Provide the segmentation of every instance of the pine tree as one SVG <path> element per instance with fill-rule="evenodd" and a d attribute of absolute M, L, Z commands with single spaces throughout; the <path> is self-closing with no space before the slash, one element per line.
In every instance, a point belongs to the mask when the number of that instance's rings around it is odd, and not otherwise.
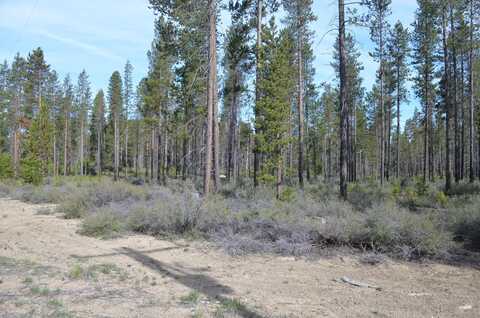
<path fill-rule="evenodd" d="M 292 1 L 288 0 L 283 2 L 284 7 L 288 14 L 287 20 L 291 26 L 296 38 L 297 80 L 297 105 L 299 134 L 298 139 L 298 176 L 300 188 L 304 188 L 304 175 L 305 165 L 304 161 L 305 147 L 305 132 L 304 87 L 304 62 L 303 58 L 304 54 L 304 43 L 309 41 L 309 39 L 312 35 L 308 29 L 308 24 L 317 19 L 316 18 L 312 11 L 312 0 L 296 0 Z"/>
<path fill-rule="evenodd" d="M 241 101 L 241 95 L 245 90 L 245 79 L 250 67 L 251 49 L 248 43 L 250 39 L 249 34 L 251 30 L 250 24 L 244 7 L 237 2 L 236 5 L 231 4 L 230 9 L 232 16 L 232 26 L 227 30 L 226 39 L 224 60 L 223 65 L 225 69 L 224 108 L 225 115 L 228 116 L 227 123 L 228 127 L 227 132 L 226 168 L 225 166 L 227 182 L 232 179 L 236 180 L 238 169 L 239 150 L 238 148 L 239 144 L 238 140 L 239 136 L 239 116 Z"/>
<path fill-rule="evenodd" d="M 380 120 L 381 131 L 380 134 L 380 163 L 379 161 L 380 181 L 382 185 L 385 177 L 385 115 L 385 94 L 384 90 L 385 80 L 384 81 L 385 73 L 386 53 L 385 51 L 386 47 L 387 33 L 389 29 L 389 24 L 387 19 L 390 14 L 390 8 L 391 0 L 363 0 L 369 10 L 368 19 L 370 23 L 370 34 L 372 41 L 376 44 L 375 49 L 371 54 L 380 65 L 379 68 L 379 82 L 380 92 L 379 96 Z"/>
<path fill-rule="evenodd" d="M 96 174 L 100 176 L 102 174 L 103 160 L 104 156 L 103 152 L 104 148 L 104 140 L 105 118 L 105 98 L 103 90 L 99 90 L 96 95 L 93 102 L 93 106 L 91 124 L 90 133 L 91 143 L 90 141 L 91 149 L 91 154 L 94 155 L 96 164 Z"/>
<path fill-rule="evenodd" d="M 393 65 L 393 84 L 395 87 L 397 115 L 396 140 L 396 178 L 400 178 L 400 133 L 401 103 L 407 100 L 407 93 L 405 85 L 409 75 L 409 71 L 407 63 L 407 58 L 410 52 L 409 45 L 409 38 L 410 36 L 408 30 L 404 28 L 400 21 L 398 20 L 390 34 L 387 45 L 389 56 Z"/>
<path fill-rule="evenodd" d="M 129 123 L 130 115 L 132 107 L 133 99 L 133 86 L 132 77 L 133 67 L 128 59 L 124 68 L 124 76 L 123 78 L 124 82 L 123 87 L 124 91 L 123 94 L 124 106 L 125 114 L 123 115 L 124 121 L 124 160 L 125 178 L 128 174 L 129 162 L 129 151 L 128 153 L 129 145 Z"/>
<path fill-rule="evenodd" d="M 52 162 L 52 157 L 51 157 L 53 145 L 54 126 L 51 122 L 50 115 L 50 109 L 46 102 L 41 101 L 40 108 L 38 114 L 34 119 L 30 128 L 29 131 L 26 149 L 26 157 L 39 162 L 40 163 L 42 176 L 47 176 Z"/>
<path fill-rule="evenodd" d="M 62 88 L 63 94 L 61 104 L 61 111 L 63 122 L 63 175 L 66 177 L 70 170 L 71 158 L 71 140 L 72 136 L 71 131 L 71 114 L 73 106 L 74 95 L 73 88 L 69 75 L 67 75 L 63 82 Z"/>
<path fill-rule="evenodd" d="M 9 129 L 8 124 L 8 105 L 10 98 L 8 83 L 9 71 L 10 73 L 8 62 L 5 60 L 3 64 L 0 64 L 0 153 L 7 153 L 9 149 L 8 132 Z"/>
<path fill-rule="evenodd" d="M 86 139 L 88 123 L 88 115 L 90 111 L 91 105 L 91 95 L 90 84 L 87 73 L 84 69 L 79 75 L 76 89 L 75 104 L 75 110 L 77 117 L 77 127 L 78 131 L 77 142 L 78 150 L 79 172 L 81 176 L 86 175 L 85 158 L 86 158 L 85 151 L 87 149 L 86 144 Z"/>
<path fill-rule="evenodd" d="M 113 132 L 112 148 L 113 162 L 114 180 L 117 181 L 119 177 L 120 151 L 120 122 L 123 111 L 122 81 L 120 73 L 116 71 L 111 75 L 108 90 L 108 100 L 109 104 L 110 120 L 109 124 L 110 128 L 110 132 Z"/>
<path fill-rule="evenodd" d="M 42 97 L 42 94 L 44 94 L 45 84 L 51 67 L 45 62 L 43 50 L 40 47 L 30 52 L 27 58 L 27 63 L 26 76 L 27 80 L 25 84 L 26 103 L 25 112 L 25 116 L 29 119 L 33 119 L 33 118 L 39 110 Z"/>
<path fill-rule="evenodd" d="M 19 176 L 19 172 L 22 149 L 22 141 L 25 129 L 30 126 L 30 120 L 24 115 L 26 109 L 25 104 L 25 94 L 24 94 L 27 81 L 27 61 L 17 53 L 12 63 L 8 78 L 8 87 L 10 99 L 10 110 L 9 115 L 11 142 L 10 142 L 12 162 L 15 177 Z"/>
<path fill-rule="evenodd" d="M 269 27 L 264 33 L 265 39 L 268 43 L 267 53 L 265 57 L 268 62 L 262 69 L 262 80 L 260 88 L 263 93 L 258 105 L 258 112 L 260 120 L 257 123 L 261 133 L 257 135 L 262 153 L 268 154 L 265 166 L 265 172 L 263 179 L 270 179 L 266 177 L 270 171 L 275 171 L 276 195 L 279 199 L 281 191 L 283 163 L 283 155 L 285 146 L 289 143 L 288 128 L 288 117 L 291 99 L 290 98 L 294 88 L 294 84 L 291 75 L 294 70 L 293 61 L 293 54 L 292 39 L 288 30 L 282 30 L 277 36 L 275 26 L 272 21 Z"/>
<path fill-rule="evenodd" d="M 413 54 L 413 62 L 416 73 L 414 80 L 416 84 L 416 95 L 420 98 L 424 108 L 424 114 L 423 118 L 424 126 L 424 145 L 423 168 L 423 179 L 425 183 L 429 174 L 432 179 L 431 166 L 433 163 L 431 159 L 432 151 L 431 146 L 433 142 L 432 137 L 432 113 L 433 109 L 435 88 L 433 79 L 435 75 L 435 53 L 438 35 L 437 30 L 433 27 L 436 23 L 437 19 L 436 4 L 430 0 L 420 0 L 418 9 L 416 15 L 416 19 L 413 25 L 414 29 L 412 38 Z"/>

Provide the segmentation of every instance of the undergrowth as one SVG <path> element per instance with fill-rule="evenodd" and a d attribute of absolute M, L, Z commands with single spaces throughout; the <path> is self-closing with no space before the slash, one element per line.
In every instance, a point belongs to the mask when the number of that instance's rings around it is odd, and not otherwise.
<path fill-rule="evenodd" d="M 249 253 L 275 253 L 287 255 L 308 255 L 320 248 L 340 246 L 347 246 L 376 254 L 386 254 L 403 259 L 430 258 L 442 258 L 459 249 L 478 250 L 480 246 L 480 198 L 477 184 L 456 186 L 447 195 L 439 184 L 424 185 L 415 180 L 387 184 L 381 188 L 376 182 L 352 184 L 349 188 L 349 198 L 347 202 L 339 200 L 332 186 L 322 183 L 306 185 L 304 192 L 288 188 L 288 192 L 278 201 L 270 188 L 260 187 L 253 191 L 251 185 L 224 186 L 218 193 L 205 199 L 200 196 L 192 184 L 173 181 L 169 187 L 150 185 L 135 185 L 122 181 L 115 183 L 106 178 L 79 177 L 51 179 L 41 186 L 20 185 L 13 182 L 0 183 L 0 195 L 9 196 L 30 203 L 56 203 L 58 211 L 68 218 L 83 218 L 79 232 L 84 235 L 110 239 L 132 231 L 158 236 L 185 236 L 205 239 L 213 242 L 231 254 L 238 255 Z"/>

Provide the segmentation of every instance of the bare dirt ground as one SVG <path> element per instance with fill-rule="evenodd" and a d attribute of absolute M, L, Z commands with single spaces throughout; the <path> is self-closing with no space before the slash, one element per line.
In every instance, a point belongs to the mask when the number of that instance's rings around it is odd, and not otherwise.
<path fill-rule="evenodd" d="M 180 241 L 173 242 L 137 235 L 107 241 L 81 236 L 76 233 L 79 221 L 62 219 L 59 215 L 40 215 L 46 206 L 35 206 L 0 198 L 0 317 L 244 317 L 480 317 L 480 270 L 468 266 L 456 267 L 439 264 L 422 264 L 387 261 L 379 265 L 364 265 L 355 257 L 338 256 L 324 257 L 314 260 L 295 259 L 290 257 L 264 256 L 231 257 L 205 244 Z M 381 287 L 381 290 L 351 286 L 338 280 L 345 276 L 354 280 Z"/>

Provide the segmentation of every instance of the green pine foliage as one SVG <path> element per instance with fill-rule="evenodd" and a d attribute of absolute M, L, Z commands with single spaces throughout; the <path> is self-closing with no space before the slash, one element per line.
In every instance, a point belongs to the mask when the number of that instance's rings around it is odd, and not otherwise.
<path fill-rule="evenodd" d="M 264 64 L 262 71 L 262 79 L 260 84 L 262 95 L 257 106 L 258 115 L 259 121 L 256 123 L 261 133 L 257 134 L 257 139 L 259 143 L 261 152 L 267 154 L 267 159 L 264 165 L 263 180 L 273 182 L 275 179 L 275 175 L 281 174 L 284 150 L 290 141 L 290 137 L 287 133 L 289 128 L 289 114 L 291 110 L 291 97 L 295 87 L 294 78 L 290 75 L 294 73 L 293 56 L 293 40 L 290 33 L 286 30 L 278 32 L 273 19 L 269 26 L 265 31 L 264 35 L 265 41 L 265 60 L 270 61 Z"/>
<path fill-rule="evenodd" d="M 35 166 L 35 170 L 39 161 L 40 170 L 40 174 L 45 177 L 49 172 L 51 168 L 53 148 L 53 141 L 54 127 L 51 120 L 49 107 L 45 102 L 41 102 L 39 112 L 33 121 L 29 131 L 26 148 L 28 160 L 27 166 Z M 34 161 L 38 161 L 38 162 L 32 165 L 29 164 Z"/>

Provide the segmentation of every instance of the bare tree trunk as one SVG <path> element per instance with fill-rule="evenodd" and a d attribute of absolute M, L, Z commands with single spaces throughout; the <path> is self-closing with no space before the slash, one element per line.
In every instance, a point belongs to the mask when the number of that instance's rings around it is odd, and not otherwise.
<path fill-rule="evenodd" d="M 64 130 L 64 152 L 63 175 L 66 176 L 67 176 L 68 156 L 68 118 L 69 114 L 68 111 L 66 111 L 64 117 L 65 115 Z"/>
<path fill-rule="evenodd" d="M 102 148 L 103 132 L 103 128 L 101 124 L 100 124 L 98 125 L 97 126 L 97 146 L 96 161 L 96 165 L 97 175 L 99 175 L 99 177 L 102 173 L 102 165 L 101 160 L 102 160 L 101 156 Z"/>
<path fill-rule="evenodd" d="M 277 200 L 280 199 L 281 190 L 282 180 L 282 170 L 283 166 L 282 163 L 282 159 L 278 159 L 276 171 L 276 198 Z M 283 154 L 280 154 L 279 157 L 282 158 Z"/>
<path fill-rule="evenodd" d="M 298 70 L 298 94 L 297 98 L 298 116 L 299 133 L 298 140 L 298 176 L 300 188 L 303 189 L 304 185 L 304 128 L 304 101 L 303 94 L 304 96 L 303 61 L 303 29 L 301 25 L 299 25 L 298 34 L 297 56 Z M 301 15 L 300 9 L 301 8 L 297 7 L 297 14 Z"/>
<path fill-rule="evenodd" d="M 17 91 L 15 95 L 15 101 L 14 106 L 15 104 L 14 115 L 14 122 L 13 143 L 12 141 L 13 149 L 13 161 L 14 175 L 16 179 L 19 175 L 20 157 L 20 120 L 19 116 L 20 108 L 19 92 Z"/>
<path fill-rule="evenodd" d="M 397 76 L 397 88 L 396 86 L 397 94 L 397 127 L 396 132 L 397 130 L 396 141 L 396 178 L 398 179 L 400 175 L 400 119 L 401 115 L 400 111 L 401 97 L 400 74 L 400 70 L 399 63 L 397 60 L 397 66 L 396 70 Z"/>
<path fill-rule="evenodd" d="M 230 108 L 229 128 L 228 133 L 227 156 L 227 181 L 229 181 L 234 173 L 235 169 L 234 161 L 236 145 L 235 134 L 236 136 L 237 116 L 237 70 L 235 70 L 234 75 L 232 93 L 232 98 Z"/>
<path fill-rule="evenodd" d="M 167 185 L 168 167 L 168 149 L 169 139 L 168 130 L 166 126 L 165 125 L 164 135 L 163 154 L 162 156 L 163 160 L 162 169 L 162 183 L 165 187 Z"/>
<path fill-rule="evenodd" d="M 117 181 L 119 176 L 119 135 L 118 118 L 118 114 L 115 114 L 114 117 L 114 167 L 114 181 Z"/>
<path fill-rule="evenodd" d="M 383 186 L 385 175 L 385 114 L 384 91 L 384 72 L 383 49 L 383 29 L 380 32 L 380 106 L 380 116 L 381 126 L 380 145 L 381 143 L 380 152 L 380 182 Z M 379 24 L 383 26 L 383 20 Z"/>
<path fill-rule="evenodd" d="M 455 182 L 458 183 L 460 179 L 460 161 L 459 154 L 460 154 L 458 118 L 457 92 L 457 83 L 458 85 L 457 76 L 457 66 L 456 45 L 455 30 L 453 12 L 453 6 L 454 5 L 450 4 L 450 25 L 452 37 L 452 48 L 453 70 L 453 84 L 452 82 L 453 90 L 452 95 L 454 110 L 454 163 L 455 161 L 454 170 Z"/>
<path fill-rule="evenodd" d="M 80 143 L 79 148 L 80 166 L 80 176 L 83 176 L 84 174 L 84 123 L 83 114 L 80 116 L 82 117 L 80 121 Z"/>
<path fill-rule="evenodd" d="M 461 80 L 460 84 L 461 90 L 461 121 L 460 119 L 461 125 L 461 134 L 460 145 L 461 150 L 460 163 L 460 179 L 463 180 L 465 175 L 465 78 L 464 61 L 465 57 L 463 51 L 461 54 Z"/>
<path fill-rule="evenodd" d="M 425 98 L 425 116 L 424 121 L 425 119 L 424 126 L 424 144 L 423 167 L 423 183 L 426 183 L 427 179 L 428 172 L 429 158 L 429 153 L 428 149 L 429 145 L 429 118 L 430 120 L 429 111 L 430 113 L 429 104 L 429 100 L 428 95 L 429 93 L 427 88 L 428 82 L 428 74 L 426 73 L 424 74 L 424 78 L 425 92 L 424 90 Z"/>
<path fill-rule="evenodd" d="M 469 182 L 473 183 L 475 179 L 474 166 L 474 103 L 474 74 L 473 51 L 473 41 L 474 43 L 473 34 L 473 30 L 475 25 L 474 18 L 474 0 L 470 0 L 470 22 L 469 43 L 470 41 L 469 50 L 469 160 Z"/>
<path fill-rule="evenodd" d="M 215 192 L 219 190 L 221 185 L 220 184 L 220 138 L 219 134 L 218 111 L 218 88 L 217 79 L 216 56 L 216 45 L 215 47 L 215 61 L 214 66 L 213 101 L 213 146 L 213 152 L 214 188 Z M 215 30 L 215 44 L 216 42 L 216 28 Z"/>
<path fill-rule="evenodd" d="M 256 40 L 256 73 L 255 96 L 255 120 L 258 120 L 258 113 L 257 109 L 260 98 L 260 91 L 259 87 L 260 79 L 260 71 L 261 63 L 260 59 L 262 27 L 262 20 L 263 0 L 257 0 L 257 20 L 256 33 L 257 31 Z M 259 160 L 260 158 L 258 140 L 256 137 L 254 140 L 254 172 L 253 170 L 254 187 L 258 187 L 258 176 L 260 167 Z M 259 133 L 255 130 L 255 134 Z M 256 125 L 255 129 L 259 128 Z"/>
<path fill-rule="evenodd" d="M 448 57 L 447 34 L 446 15 L 445 10 L 443 10 L 442 19 L 443 60 L 444 64 L 444 68 L 445 91 L 445 115 L 446 113 L 445 122 L 445 183 L 445 191 L 449 192 L 451 188 L 451 177 L 450 154 L 450 111 L 451 107 L 450 102 L 451 102 L 450 93 L 450 87 L 449 68 Z"/>
<path fill-rule="evenodd" d="M 57 156 L 56 147 L 57 149 L 56 140 L 56 133 L 54 133 L 53 140 L 53 176 L 56 177 L 57 175 Z"/>
<path fill-rule="evenodd" d="M 216 98 L 215 99 L 216 65 L 216 0 L 209 0 L 208 4 L 209 18 L 209 59 L 208 64 L 209 64 L 207 88 L 207 130 L 206 139 L 204 180 L 203 185 L 204 191 L 204 195 L 208 195 L 211 191 L 212 159 L 214 152 L 213 147 L 215 131 L 215 117 L 214 105 Z"/>
<path fill-rule="evenodd" d="M 125 169 L 124 174 L 125 172 L 125 178 L 129 177 L 128 176 L 128 169 L 129 165 L 128 160 L 128 133 L 129 129 L 128 120 L 128 115 L 125 120 L 126 120 L 125 127 L 125 144 L 124 146 L 125 150 L 124 157 L 125 155 L 124 161 L 125 165 Z"/>
<path fill-rule="evenodd" d="M 388 99 L 388 105 L 387 120 L 386 118 L 387 122 L 386 128 L 387 126 L 386 139 L 386 158 L 387 156 L 386 163 L 386 177 L 387 181 L 390 180 L 391 155 L 391 142 L 392 112 L 392 102 L 390 96 Z"/>
<path fill-rule="evenodd" d="M 347 131 L 348 125 L 347 121 L 348 111 L 346 101 L 346 95 L 347 89 L 346 84 L 346 55 L 344 43 L 345 35 L 344 6 L 344 0 L 338 0 L 339 14 L 339 42 L 340 76 L 340 152 L 340 195 L 343 199 L 347 200 L 347 183 L 346 179 L 347 175 L 347 164 L 346 160 L 347 154 Z"/>

